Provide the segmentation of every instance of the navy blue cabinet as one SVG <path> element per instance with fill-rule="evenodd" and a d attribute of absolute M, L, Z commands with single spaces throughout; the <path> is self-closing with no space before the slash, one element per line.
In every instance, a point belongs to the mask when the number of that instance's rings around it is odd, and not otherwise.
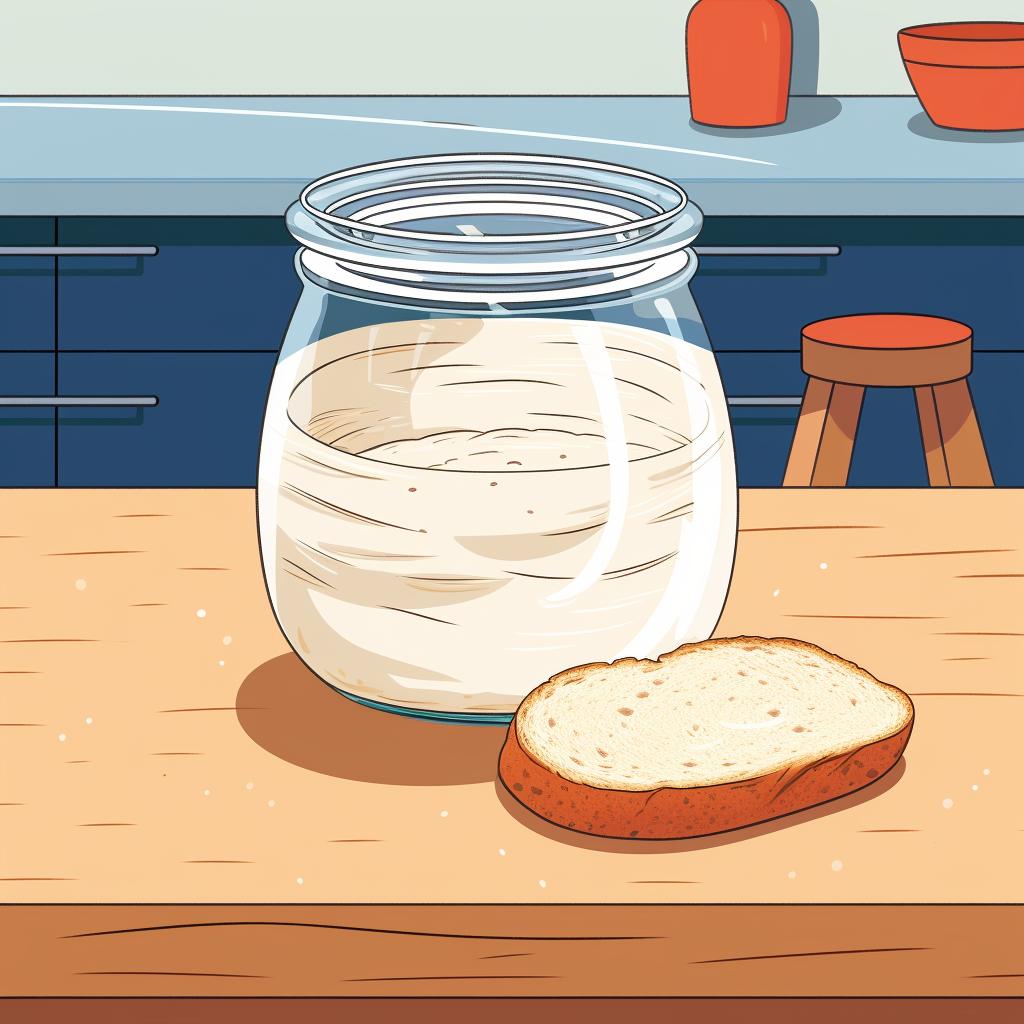
<path fill-rule="evenodd" d="M 29 396 L 45 396 L 53 393 L 55 357 L 52 352 L 0 352 L 0 486 L 17 487 L 49 487 L 55 484 L 55 439 L 54 408 L 45 406 L 23 407 L 3 405 L 2 398 Z"/>
<path fill-rule="evenodd" d="M 261 418 L 274 360 L 301 287 L 293 266 L 295 246 L 280 217 L 0 218 L 0 395 L 85 396 L 95 407 L 0 407 L 0 486 L 251 486 L 255 483 Z M 963 320 L 975 329 L 975 369 L 970 381 L 997 485 L 1024 485 L 1024 460 L 1018 456 L 1024 425 L 1024 310 L 1017 297 L 1024 274 L 1024 218 L 711 218 L 698 239 L 701 246 L 841 247 L 839 255 L 704 256 L 692 286 L 713 343 L 729 399 L 800 398 L 806 380 L 799 366 L 800 327 L 817 318 L 863 311 L 921 311 Z M 924 486 L 927 482 L 912 391 L 877 388 L 867 393 L 849 480 L 853 486 Z M 796 406 L 734 405 L 731 410 L 741 486 L 780 486 L 797 415 Z M 3 255 L 4 250 L 40 246 L 74 250 L 78 255 Z M 139 399 L 140 405 L 103 405 L 104 398 Z"/>
<path fill-rule="evenodd" d="M 66 256 L 58 259 L 58 325 L 61 350 L 277 350 L 301 288 L 292 264 L 297 247 L 280 218 L 112 218 L 61 218 L 57 226 L 60 246 L 110 249 L 156 248 L 153 255 Z"/>
<path fill-rule="evenodd" d="M 870 312 L 925 313 L 960 320 L 973 327 L 976 349 L 1024 350 L 1024 306 L 1016 299 L 1024 273 L 1024 218 L 710 218 L 698 245 L 787 246 L 839 246 L 840 255 L 824 257 L 756 256 L 746 257 L 704 256 L 691 286 L 717 351 L 799 349 L 801 326 L 814 320 L 853 313 Z"/>
<path fill-rule="evenodd" d="M 5 250 L 54 246 L 55 220 L 48 218 L 0 217 L 0 351 L 51 350 L 54 344 L 54 277 L 55 261 L 53 256 L 38 256 L 6 253 Z"/>
<path fill-rule="evenodd" d="M 114 396 L 157 400 L 157 404 L 59 410 L 58 418 L 58 484 L 62 486 L 254 486 L 263 410 L 276 357 L 271 353 L 80 353 L 60 353 L 58 370 L 63 395 Z"/>

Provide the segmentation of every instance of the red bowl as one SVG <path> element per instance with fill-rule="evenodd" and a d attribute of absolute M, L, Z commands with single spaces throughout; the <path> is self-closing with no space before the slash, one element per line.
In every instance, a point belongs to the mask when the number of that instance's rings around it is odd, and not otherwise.
<path fill-rule="evenodd" d="M 953 129 L 987 131 L 1024 130 L 1024 22 L 962 22 L 924 25 L 903 29 L 898 34 L 900 50 L 911 83 L 926 112 L 936 125 Z"/>

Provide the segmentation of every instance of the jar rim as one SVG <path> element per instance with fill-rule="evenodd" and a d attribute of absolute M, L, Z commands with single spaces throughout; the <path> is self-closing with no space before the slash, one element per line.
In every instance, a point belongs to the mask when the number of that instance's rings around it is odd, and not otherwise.
<path fill-rule="evenodd" d="M 432 242 L 450 245 L 455 241 L 473 248 L 522 243 L 579 242 L 627 232 L 635 237 L 648 234 L 680 213 L 690 203 L 686 192 L 672 180 L 639 169 L 609 162 L 573 157 L 513 153 L 450 153 L 419 156 L 359 165 L 324 176 L 308 184 L 300 193 L 298 205 L 317 222 L 359 233 L 357 237 L 368 232 L 401 242 Z M 646 217 L 625 218 L 617 224 L 555 232 L 534 232 L 522 234 L 487 234 L 455 236 L 449 233 L 414 230 L 382 224 L 368 224 L 365 219 L 342 216 L 332 212 L 353 198 L 336 195 L 352 179 L 423 168 L 427 177 L 409 178 L 404 185 L 456 186 L 467 181 L 467 175 L 436 176 L 437 169 L 455 164 L 499 165 L 524 171 L 523 183 L 571 184 L 574 188 L 632 199 L 655 211 Z M 527 173 L 528 169 L 552 171 L 559 167 L 578 174 L 587 172 L 621 178 L 651 187 L 667 195 L 669 204 L 646 201 L 640 188 L 631 192 L 611 188 L 605 184 Z M 517 178 L 504 175 L 504 181 L 517 182 Z M 357 193 L 360 199 L 375 193 Z"/>

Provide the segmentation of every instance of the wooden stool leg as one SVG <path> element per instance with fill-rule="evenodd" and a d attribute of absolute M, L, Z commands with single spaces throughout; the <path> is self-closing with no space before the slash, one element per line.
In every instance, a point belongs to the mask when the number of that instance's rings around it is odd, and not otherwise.
<path fill-rule="evenodd" d="M 922 441 L 930 486 L 935 487 L 950 486 L 950 478 L 941 436 L 933 386 L 923 386 L 914 388 Z"/>
<path fill-rule="evenodd" d="M 864 393 L 862 386 L 837 383 L 833 387 L 825 420 L 824 428 L 811 482 L 813 486 L 841 487 L 846 485 Z"/>
<path fill-rule="evenodd" d="M 863 387 L 830 382 L 811 377 L 808 381 L 784 479 L 783 486 L 845 486 L 848 474 L 864 391 Z"/>
<path fill-rule="evenodd" d="M 993 480 L 982 437 L 969 388 L 965 378 L 936 386 L 932 388 L 942 446 L 951 486 L 986 487 L 993 486 Z"/>
<path fill-rule="evenodd" d="M 833 383 L 809 376 L 806 387 L 784 477 L 783 487 L 805 487 L 811 484 L 814 467 L 824 428 L 825 417 L 832 391 Z"/>

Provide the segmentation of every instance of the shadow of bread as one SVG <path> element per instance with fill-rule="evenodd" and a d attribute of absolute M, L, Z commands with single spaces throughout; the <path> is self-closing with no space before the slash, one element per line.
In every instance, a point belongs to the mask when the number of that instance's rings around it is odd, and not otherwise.
<path fill-rule="evenodd" d="M 327 686 L 292 652 L 263 662 L 244 679 L 236 699 L 238 722 L 253 741 L 272 754 L 294 765 L 334 777 L 381 784 L 422 786 L 459 785 L 494 780 L 498 756 L 505 734 L 505 728 L 427 722 L 371 709 L 353 702 Z"/>
<path fill-rule="evenodd" d="M 697 838 L 676 840 L 617 839 L 590 835 L 553 824 L 535 814 L 519 802 L 499 779 L 494 783 L 498 798 L 507 811 L 520 823 L 540 835 L 574 847 L 601 852 L 636 854 L 659 854 L 695 851 L 728 845 L 788 828 L 857 806 L 889 790 L 900 780 L 906 769 L 906 759 L 901 757 L 895 766 L 883 776 L 859 790 L 800 811 L 748 826 Z"/>

